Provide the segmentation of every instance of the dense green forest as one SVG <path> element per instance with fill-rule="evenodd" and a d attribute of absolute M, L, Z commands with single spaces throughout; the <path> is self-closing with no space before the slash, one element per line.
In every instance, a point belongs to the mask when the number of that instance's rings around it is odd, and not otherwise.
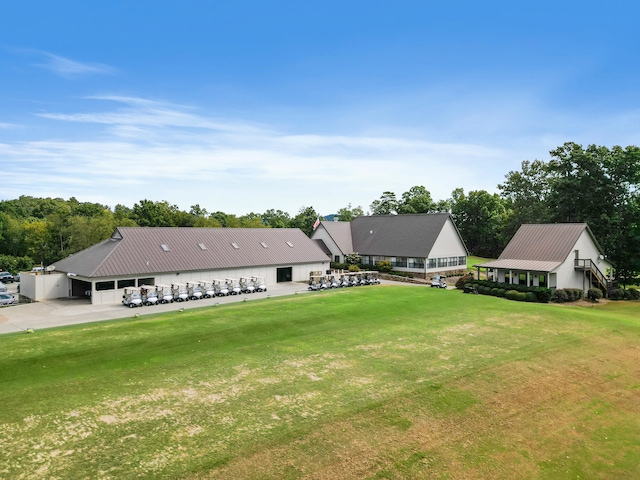
<path fill-rule="evenodd" d="M 465 191 L 461 188 L 456 188 L 448 199 L 434 200 L 425 186 L 415 186 L 398 196 L 388 190 L 371 203 L 369 213 L 373 215 L 450 212 L 470 252 L 483 257 L 496 257 L 522 223 L 587 222 L 607 254 L 616 266 L 617 275 L 624 281 L 640 274 L 640 148 L 634 146 L 609 148 L 591 145 L 586 148 L 574 143 L 567 143 L 550 152 L 550 160 L 523 161 L 520 170 L 507 172 L 503 183 L 498 186 L 499 193 L 490 193 L 484 190 Z M 238 216 L 219 211 L 211 213 L 197 204 L 184 211 L 166 201 L 141 200 L 131 208 L 119 204 L 114 207 L 72 199 L 21 197 L 17 199 L 0 201 L 0 269 L 14 271 L 30 269 L 33 264 L 48 264 L 81 250 L 109 237 L 117 226 L 158 226 L 250 228 L 300 228 L 310 236 L 314 220 L 322 215 L 312 207 L 301 207 L 296 216 L 274 209 Z M 366 214 L 361 206 L 355 207 L 350 204 L 336 212 L 342 221 Z"/>

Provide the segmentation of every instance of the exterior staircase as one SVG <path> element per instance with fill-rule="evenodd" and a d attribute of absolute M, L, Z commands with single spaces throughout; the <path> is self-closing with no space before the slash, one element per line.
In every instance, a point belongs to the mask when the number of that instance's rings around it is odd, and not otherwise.
<path fill-rule="evenodd" d="M 609 279 L 600 271 L 595 263 L 590 259 L 575 259 L 575 263 L 574 265 L 576 270 L 584 271 L 585 276 L 589 275 L 592 281 L 595 280 L 600 286 L 602 290 L 605 297 L 607 297 L 607 293 L 613 286 L 613 281 Z"/>

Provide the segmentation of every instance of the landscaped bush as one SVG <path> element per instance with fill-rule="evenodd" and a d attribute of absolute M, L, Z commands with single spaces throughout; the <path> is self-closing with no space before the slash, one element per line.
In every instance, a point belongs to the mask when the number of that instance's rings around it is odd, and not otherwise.
<path fill-rule="evenodd" d="M 636 300 L 640 299 L 640 290 L 635 288 L 629 288 L 627 291 L 629 292 L 630 298 L 630 299 L 635 300 Z"/>
<path fill-rule="evenodd" d="M 360 267 L 354 264 L 350 265 L 349 264 L 348 271 L 351 272 L 356 272 L 360 271 Z"/>
<path fill-rule="evenodd" d="M 391 262 L 387 260 L 382 260 L 384 261 L 378 261 L 376 265 L 377 266 L 379 271 L 382 272 L 386 273 L 391 272 L 392 268 Z"/>
<path fill-rule="evenodd" d="M 472 275 L 465 275 L 460 277 L 457 281 L 455 285 L 456 289 L 463 290 L 466 284 L 470 283 L 474 280 L 474 276 Z"/>
<path fill-rule="evenodd" d="M 516 290 L 510 290 L 505 293 L 505 297 L 509 300 L 517 300 L 517 299 L 519 292 Z"/>
<path fill-rule="evenodd" d="M 599 299 L 603 298 L 603 291 L 597 288 L 590 288 L 587 293 L 587 298 L 592 301 L 597 303 Z"/>
<path fill-rule="evenodd" d="M 537 302 L 543 303 L 547 303 L 550 301 L 552 294 L 552 290 L 545 287 L 531 287 L 523 285 L 516 285 L 500 282 L 496 282 L 484 280 L 475 280 L 473 285 L 480 294 L 492 295 L 500 297 L 506 297 L 506 292 L 512 290 L 526 294 L 528 292 L 532 292 L 536 295 Z"/>
<path fill-rule="evenodd" d="M 569 297 L 569 301 L 577 301 L 583 298 L 583 292 L 581 289 L 569 288 L 571 289 L 566 289 L 567 292 Z"/>
<path fill-rule="evenodd" d="M 612 300 L 620 300 L 624 298 L 624 290 L 620 289 L 611 289 L 608 294 L 608 298 Z"/>
<path fill-rule="evenodd" d="M 565 289 L 557 289 L 553 292 L 552 299 L 553 301 L 557 303 L 563 303 L 569 301 L 569 297 Z"/>
<path fill-rule="evenodd" d="M 536 294 L 533 292 L 526 292 L 525 294 L 525 298 L 527 302 L 538 302 Z"/>

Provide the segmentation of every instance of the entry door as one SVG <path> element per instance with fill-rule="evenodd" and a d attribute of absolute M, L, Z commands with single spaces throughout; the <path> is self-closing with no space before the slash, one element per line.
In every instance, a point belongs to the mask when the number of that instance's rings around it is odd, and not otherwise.
<path fill-rule="evenodd" d="M 278 283 L 283 282 L 291 282 L 292 280 L 292 267 L 285 267 L 281 268 L 277 268 L 277 281 Z"/>

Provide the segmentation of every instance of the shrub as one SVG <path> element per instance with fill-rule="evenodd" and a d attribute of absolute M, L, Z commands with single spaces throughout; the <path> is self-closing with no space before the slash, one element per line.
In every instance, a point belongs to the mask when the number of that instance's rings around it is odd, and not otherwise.
<path fill-rule="evenodd" d="M 587 293 L 587 298 L 592 301 L 597 303 L 599 299 L 603 298 L 603 291 L 597 288 L 590 288 Z"/>
<path fill-rule="evenodd" d="M 526 301 L 527 297 L 527 293 L 518 291 L 516 297 L 516 301 Z"/>
<path fill-rule="evenodd" d="M 493 296 L 498 296 L 499 289 L 495 287 L 493 289 L 492 287 L 490 294 Z"/>
<path fill-rule="evenodd" d="M 350 272 L 356 272 L 360 271 L 360 269 L 357 265 L 353 264 L 351 265 L 349 265 L 348 270 Z"/>
<path fill-rule="evenodd" d="M 635 300 L 636 300 L 640 299 L 640 290 L 635 288 L 629 288 L 627 291 L 629 292 L 630 298 L 630 299 Z"/>
<path fill-rule="evenodd" d="M 525 298 L 527 302 L 538 302 L 537 297 L 535 293 L 530 291 L 525 293 Z"/>
<path fill-rule="evenodd" d="M 535 294 L 539 303 L 547 303 L 551 300 L 552 294 L 552 290 L 548 288 L 541 287 L 534 291 Z"/>
<path fill-rule="evenodd" d="M 556 289 L 553 293 L 552 298 L 554 302 L 558 303 L 562 303 L 567 302 L 569 297 L 568 296 L 567 292 L 563 289 Z"/>
<path fill-rule="evenodd" d="M 378 271 L 386 273 L 391 272 L 392 268 L 391 262 L 387 260 L 382 260 L 384 261 L 378 261 L 377 263 Z"/>
<path fill-rule="evenodd" d="M 505 297 L 506 294 L 506 290 L 504 288 L 500 288 L 499 290 L 498 288 L 498 297 Z"/>
<path fill-rule="evenodd" d="M 487 286 L 483 286 L 482 289 L 481 293 L 485 295 L 491 295 L 491 287 Z"/>
<path fill-rule="evenodd" d="M 519 293 L 517 290 L 510 290 L 505 293 L 505 297 L 509 300 L 517 300 L 517 297 Z"/>
<path fill-rule="evenodd" d="M 455 285 L 456 289 L 463 290 L 466 284 L 467 284 L 474 280 L 474 276 L 472 275 L 465 275 L 460 277 L 457 281 Z"/>
<path fill-rule="evenodd" d="M 624 291 L 621 289 L 612 289 L 609 293 L 608 298 L 612 300 L 619 300 L 624 298 Z"/>

